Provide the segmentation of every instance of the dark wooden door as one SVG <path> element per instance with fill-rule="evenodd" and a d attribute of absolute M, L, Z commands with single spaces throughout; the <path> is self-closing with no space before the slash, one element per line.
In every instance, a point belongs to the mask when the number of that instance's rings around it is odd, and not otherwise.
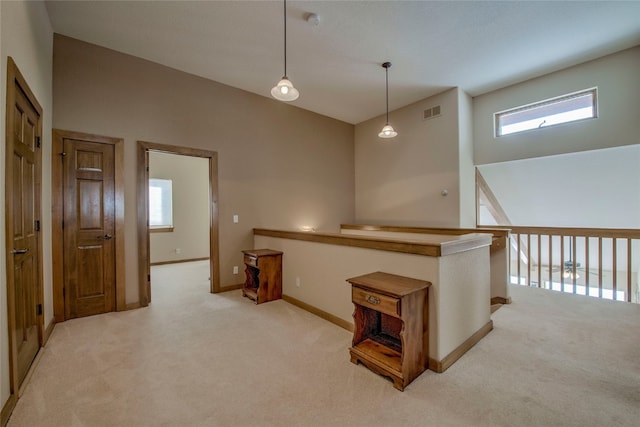
<path fill-rule="evenodd" d="M 13 108 L 12 137 L 8 144 L 8 153 L 12 152 L 11 167 L 11 176 L 7 177 L 8 222 L 11 229 L 8 236 L 10 244 L 8 257 L 12 257 L 13 271 L 14 332 L 16 341 L 18 384 L 22 382 L 40 347 L 39 312 L 43 309 L 39 302 L 39 251 L 38 242 L 40 201 L 38 188 L 40 177 L 39 159 L 40 141 L 38 133 L 39 114 L 18 84 L 14 87 L 15 101 Z"/>
<path fill-rule="evenodd" d="M 115 307 L 115 226 L 114 149 L 113 145 L 70 139 L 64 139 L 64 146 L 64 276 L 65 318 L 70 319 L 114 311 Z"/>

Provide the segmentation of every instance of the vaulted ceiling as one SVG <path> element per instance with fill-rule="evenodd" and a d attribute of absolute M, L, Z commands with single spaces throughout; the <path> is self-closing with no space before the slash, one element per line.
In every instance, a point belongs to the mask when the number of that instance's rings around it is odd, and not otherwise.
<path fill-rule="evenodd" d="M 456 86 L 474 96 L 640 44 L 640 1 L 289 1 L 287 5 L 287 74 L 302 95 L 293 105 L 353 124 L 378 116 L 385 112 L 385 73 L 381 65 L 385 61 L 393 62 L 389 72 L 389 107 L 393 110 Z M 54 32 L 142 58 L 244 90 L 268 97 L 271 89 L 283 75 L 283 1 L 239 1 L 48 1 L 47 6 Z M 320 17 L 317 26 L 307 21 L 310 12 Z"/>

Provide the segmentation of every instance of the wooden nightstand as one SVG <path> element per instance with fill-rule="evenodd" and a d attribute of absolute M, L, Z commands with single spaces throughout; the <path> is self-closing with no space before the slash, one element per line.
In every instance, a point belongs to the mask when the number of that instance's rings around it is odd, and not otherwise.
<path fill-rule="evenodd" d="M 394 387 L 402 391 L 407 385 L 428 368 L 429 355 L 428 350 L 428 294 L 429 282 L 381 272 L 376 272 L 346 280 L 352 285 L 352 301 L 354 305 L 354 333 L 352 345 L 350 349 L 351 362 L 356 364 L 360 362 L 376 373 L 393 379 Z"/>
<path fill-rule="evenodd" d="M 269 249 L 256 249 L 254 250 L 243 250 L 246 278 L 242 290 L 243 296 L 251 299 L 257 304 L 282 298 L 282 256 L 283 252 Z"/>

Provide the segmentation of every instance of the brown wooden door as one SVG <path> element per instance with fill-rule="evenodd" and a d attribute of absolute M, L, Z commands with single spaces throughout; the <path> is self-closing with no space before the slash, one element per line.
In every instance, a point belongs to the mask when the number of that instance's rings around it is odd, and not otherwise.
<path fill-rule="evenodd" d="M 64 214 L 63 218 L 64 234 L 64 276 L 65 318 L 68 319 L 115 311 L 115 231 L 114 146 L 110 145 L 72 139 L 64 139 Z"/>
<path fill-rule="evenodd" d="M 18 385 L 22 382 L 40 347 L 40 332 L 38 317 L 42 309 L 39 300 L 39 252 L 38 241 L 40 204 L 38 187 L 41 173 L 39 165 L 40 139 L 38 125 L 40 116 L 21 88 L 17 83 L 14 89 L 15 99 L 13 110 L 12 137 L 7 148 L 13 152 L 11 162 L 11 176 L 7 177 L 8 222 L 11 229 L 8 236 L 10 264 L 13 274 L 14 330 L 17 355 L 17 363 Z"/>

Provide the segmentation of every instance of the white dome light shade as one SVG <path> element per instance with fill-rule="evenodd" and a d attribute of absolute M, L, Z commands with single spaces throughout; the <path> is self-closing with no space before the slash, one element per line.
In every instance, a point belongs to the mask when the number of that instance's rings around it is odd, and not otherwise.
<path fill-rule="evenodd" d="M 381 138 L 392 138 L 398 135 L 397 134 L 397 133 L 390 124 L 386 124 L 378 135 Z"/>
<path fill-rule="evenodd" d="M 299 92 L 293 85 L 289 79 L 285 75 L 271 90 L 271 94 L 274 98 L 278 100 L 287 102 L 296 100 L 299 96 Z"/>

